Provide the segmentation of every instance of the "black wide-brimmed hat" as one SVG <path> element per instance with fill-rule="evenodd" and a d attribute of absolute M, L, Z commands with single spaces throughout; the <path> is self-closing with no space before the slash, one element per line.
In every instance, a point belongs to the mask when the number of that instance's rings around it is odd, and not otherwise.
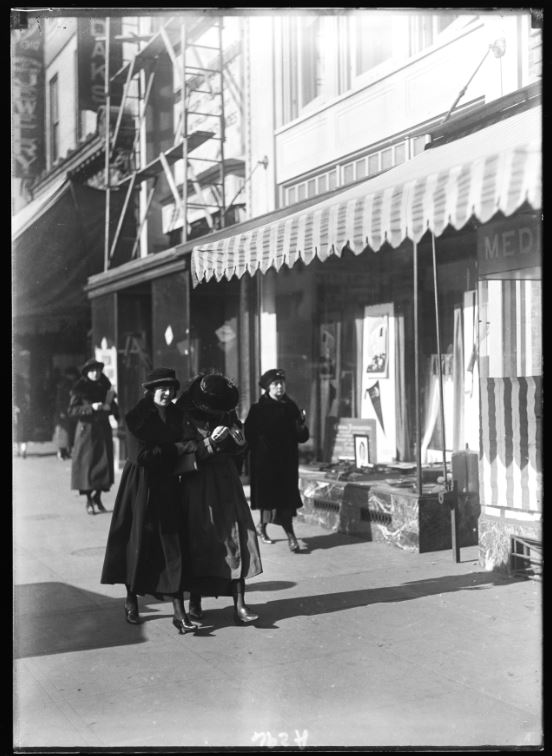
<path fill-rule="evenodd" d="M 167 385 L 172 386 L 178 391 L 180 384 L 173 369 L 167 368 L 156 368 L 151 371 L 142 385 L 145 390 Z"/>
<path fill-rule="evenodd" d="M 265 372 L 261 377 L 259 382 L 259 386 L 267 391 L 271 383 L 277 380 L 286 380 L 285 371 L 281 369 L 272 369 Z"/>
<path fill-rule="evenodd" d="M 236 408 L 239 398 L 239 393 L 237 387 L 227 378 L 223 374 L 214 373 L 198 376 L 191 384 L 189 390 L 189 396 L 194 406 L 198 409 L 205 412 L 228 412 Z"/>
<path fill-rule="evenodd" d="M 87 375 L 87 373 L 95 369 L 103 370 L 104 366 L 104 363 L 93 358 L 92 358 L 85 362 L 81 369 L 81 374 L 85 376 Z"/>

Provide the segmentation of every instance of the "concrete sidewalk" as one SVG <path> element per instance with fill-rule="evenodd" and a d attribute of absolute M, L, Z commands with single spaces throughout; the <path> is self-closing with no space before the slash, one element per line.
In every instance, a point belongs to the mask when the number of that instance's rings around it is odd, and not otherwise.
<path fill-rule="evenodd" d="M 534 748 L 542 744 L 541 650 L 541 583 L 484 572 L 477 562 L 477 548 L 463 549 L 461 564 L 455 564 L 449 551 L 418 555 L 384 544 L 333 533 L 298 519 L 296 533 L 310 549 L 302 554 L 290 554 L 280 528 L 268 528 L 277 543 L 262 546 L 264 573 L 249 582 L 248 603 L 262 616 L 256 627 L 234 627 L 230 598 L 206 599 L 204 628 L 195 636 L 179 636 L 171 624 L 171 604 L 154 601 L 141 601 L 142 625 L 135 627 L 124 623 L 122 587 L 99 585 L 110 514 L 86 516 L 83 498 L 70 491 L 70 463 L 57 460 L 51 445 L 30 445 L 27 459 L 14 458 L 14 748 L 96 748 L 291 747 L 449 747 L 457 749 L 480 746 Z M 119 477 L 104 501 L 111 511 Z"/>

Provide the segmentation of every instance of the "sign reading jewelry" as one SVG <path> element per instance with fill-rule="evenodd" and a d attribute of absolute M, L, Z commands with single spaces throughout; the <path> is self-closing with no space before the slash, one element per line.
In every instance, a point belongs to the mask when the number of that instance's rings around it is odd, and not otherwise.
<path fill-rule="evenodd" d="M 28 28 L 14 32 L 14 44 L 12 73 L 13 141 L 13 173 L 16 178 L 33 178 L 39 175 L 44 168 L 44 93 L 43 43 L 40 28 L 36 22 L 30 22 Z"/>

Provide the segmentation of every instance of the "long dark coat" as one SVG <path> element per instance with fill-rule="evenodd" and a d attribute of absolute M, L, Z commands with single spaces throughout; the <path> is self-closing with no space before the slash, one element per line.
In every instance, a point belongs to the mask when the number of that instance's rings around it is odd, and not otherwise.
<path fill-rule="evenodd" d="M 114 506 L 101 579 L 101 583 L 109 584 L 122 583 L 139 595 L 179 595 L 186 589 L 187 569 L 187 528 L 185 506 L 178 477 L 172 473 L 178 456 L 176 444 L 181 438 L 182 414 L 172 403 L 166 409 L 166 423 L 162 420 L 151 397 L 145 397 L 126 416 L 128 456 L 123 470 Z"/>
<path fill-rule="evenodd" d="M 309 431 L 307 426 L 301 423 L 301 413 L 295 402 L 286 395 L 280 400 L 271 399 L 268 394 L 263 394 L 257 403 L 252 405 L 245 422 L 244 430 L 250 453 L 251 509 L 291 511 L 293 516 L 302 505 L 298 484 L 298 444 L 309 440 Z"/>
<path fill-rule="evenodd" d="M 98 381 L 92 381 L 85 377 L 80 378 L 71 389 L 68 416 L 77 419 L 72 457 L 71 480 L 71 489 L 82 491 L 100 490 L 109 491 L 114 481 L 114 458 L 112 430 L 109 421 L 109 415 L 113 414 L 118 420 L 119 412 L 117 402 L 113 399 L 110 411 L 94 411 L 91 405 L 96 402 L 104 402 L 111 383 L 103 373 Z"/>
<path fill-rule="evenodd" d="M 190 591 L 205 596 L 223 596 L 232 595 L 232 580 L 251 578 L 263 572 L 256 530 L 239 475 L 240 463 L 236 448 L 229 439 L 220 451 L 210 455 L 204 443 L 205 439 L 217 425 L 242 426 L 235 413 L 222 414 L 217 418 L 195 411 L 185 391 L 176 402 L 184 411 L 183 438 L 195 440 L 198 445 L 196 456 L 198 471 L 182 477 L 182 487 L 187 504 L 191 571 Z"/>

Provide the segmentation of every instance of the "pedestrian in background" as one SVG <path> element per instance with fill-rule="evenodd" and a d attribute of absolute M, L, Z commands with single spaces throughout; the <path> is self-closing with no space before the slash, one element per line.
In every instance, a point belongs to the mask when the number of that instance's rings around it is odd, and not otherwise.
<path fill-rule="evenodd" d="M 174 614 L 172 622 L 181 634 L 197 631 L 197 625 L 191 623 L 184 606 L 184 591 L 186 587 L 188 571 L 186 510 L 180 487 L 177 465 L 183 458 L 191 458 L 193 469 L 195 442 L 182 443 L 182 414 L 172 401 L 180 385 L 173 369 L 158 368 L 151 371 L 143 385 L 146 394 L 126 416 L 128 456 L 122 474 L 112 516 L 101 580 L 103 584 L 125 584 L 127 592 L 124 608 L 126 621 L 133 625 L 140 622 L 137 596 L 150 594 L 159 599 L 170 597 L 173 603 Z"/>
<path fill-rule="evenodd" d="M 58 382 L 56 390 L 54 414 L 54 442 L 57 448 L 57 457 L 61 460 L 65 460 L 70 459 L 72 447 L 74 442 L 76 423 L 76 418 L 68 416 L 68 411 L 70 400 L 71 390 L 73 386 L 79 378 L 79 370 L 75 367 L 67 367 Z"/>
<path fill-rule="evenodd" d="M 30 393 L 28 381 L 24 375 L 17 373 L 15 377 L 13 396 L 13 429 L 17 450 L 17 456 L 25 459 L 27 455 L 27 444 L 31 438 L 31 434 L 32 428 L 30 412 Z"/>
<path fill-rule="evenodd" d="M 109 420 L 109 414 L 119 419 L 119 410 L 115 397 L 115 392 L 108 378 L 103 373 L 104 363 L 90 358 L 81 369 L 81 376 L 71 389 L 68 416 L 76 419 L 75 437 L 72 457 L 71 488 L 86 496 L 86 511 L 91 515 L 95 514 L 95 505 L 101 513 L 106 511 L 101 499 L 101 493 L 109 491 L 114 481 L 114 458 L 112 430 Z"/>
<path fill-rule="evenodd" d="M 267 532 L 267 524 L 279 524 L 286 533 L 290 550 L 296 552 L 301 550 L 293 529 L 293 520 L 302 504 L 298 484 L 298 444 L 309 440 L 309 430 L 305 422 L 305 414 L 286 393 L 285 371 L 278 369 L 272 369 L 262 374 L 259 385 L 264 391 L 258 402 L 252 405 L 245 422 L 245 436 L 250 452 L 251 508 L 260 510 L 259 533 L 262 543 L 273 544 Z"/>
<path fill-rule="evenodd" d="M 184 413 L 182 437 L 184 441 L 192 440 L 197 443 L 197 472 L 182 477 L 183 492 L 188 510 L 191 573 L 190 584 L 190 615 L 192 619 L 202 619 L 201 596 L 233 596 L 234 620 L 238 626 L 254 622 L 259 618 L 245 603 L 246 580 L 262 573 L 262 567 L 256 531 L 239 475 L 240 459 L 246 449 L 241 424 L 235 410 L 239 397 L 238 389 L 226 376 L 216 373 L 197 376 L 175 402 Z"/>

